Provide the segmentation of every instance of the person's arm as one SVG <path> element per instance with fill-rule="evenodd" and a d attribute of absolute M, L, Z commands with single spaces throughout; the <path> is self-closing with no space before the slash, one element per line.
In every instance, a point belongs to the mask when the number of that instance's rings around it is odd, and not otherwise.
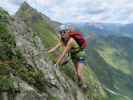
<path fill-rule="evenodd" d="M 65 48 L 63 52 L 59 57 L 56 63 L 57 64 L 58 64 L 62 61 L 64 57 L 69 51 L 72 47 L 74 42 L 75 41 L 71 38 L 68 42 L 66 47 Z"/>
<path fill-rule="evenodd" d="M 61 46 L 61 42 L 60 41 L 57 45 L 49 50 L 48 49 L 48 53 L 54 52 L 55 50 Z"/>

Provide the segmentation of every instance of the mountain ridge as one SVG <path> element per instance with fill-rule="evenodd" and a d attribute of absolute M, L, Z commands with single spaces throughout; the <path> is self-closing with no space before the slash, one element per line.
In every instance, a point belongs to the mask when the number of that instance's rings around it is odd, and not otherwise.
<path fill-rule="evenodd" d="M 2 51 L 0 55 L 0 99 L 3 100 L 6 98 L 14 100 L 76 100 L 132 100 L 132 91 L 133 85 L 131 84 L 133 80 L 132 72 L 133 72 L 132 66 L 133 58 L 132 51 L 133 47 L 132 43 L 133 39 L 125 36 L 112 34 L 106 35 L 106 31 L 102 30 L 102 26 L 98 31 L 97 28 L 98 26 L 95 27 L 91 25 L 90 30 L 94 29 L 97 34 L 103 33 L 103 35 L 98 36 L 92 38 L 89 42 L 89 46 L 86 51 L 87 59 L 87 63 L 85 69 L 84 68 L 85 80 L 90 89 L 85 94 L 78 86 L 77 79 L 74 67 L 71 61 L 66 65 L 57 67 L 53 65 L 57 56 L 61 53 L 62 49 L 57 52 L 53 54 L 47 54 L 47 50 L 52 47 L 58 42 L 58 38 L 56 32 L 56 28 L 62 23 L 55 22 L 45 16 L 33 8 L 28 4 L 24 2 L 18 11 L 15 16 L 10 16 L 6 11 L 0 10 L 0 46 L 0 51 Z M 7 20 L 2 22 L 3 18 Z"/>
<path fill-rule="evenodd" d="M 85 94 L 80 87 L 79 89 L 78 83 L 76 81 L 76 76 L 75 72 L 74 67 L 71 62 L 67 65 L 58 67 L 60 66 L 55 67 L 53 64 L 52 60 L 54 60 L 57 56 L 57 54 L 47 54 L 47 49 L 50 47 L 54 46 L 58 41 L 58 40 L 55 29 L 54 28 L 51 24 L 51 21 L 46 21 L 46 19 L 41 17 L 44 16 L 35 10 L 28 7 L 29 8 L 24 9 L 24 10 L 20 8 L 16 15 L 11 18 L 8 19 L 8 23 L 6 22 L 0 23 L 0 29 L 1 27 L 0 34 L 1 32 L 0 37 L 1 41 L 0 42 L 0 46 L 7 46 L 9 49 L 9 51 L 6 47 L 4 51 L 0 48 L 2 52 L 0 55 L 0 59 L 2 63 L 0 65 L 0 98 L 1 100 L 5 100 L 5 98 L 14 100 L 70 100 L 95 100 L 93 99 L 102 100 L 106 100 L 108 97 L 106 93 L 103 89 L 99 81 L 90 67 L 86 67 L 85 70 L 85 80 L 90 87 Z M 36 16 L 36 20 L 32 20 L 33 16 Z M 8 62 L 6 61 L 14 61 L 12 62 Z M 24 4 L 24 6 L 28 6 L 26 5 Z"/>
<path fill-rule="evenodd" d="M 76 23 L 77 29 L 81 31 L 86 34 L 90 33 L 88 32 L 93 32 L 97 34 L 98 35 L 108 36 L 109 35 L 124 36 L 133 38 L 132 33 L 133 33 L 132 28 L 133 24 L 131 23 L 132 24 L 127 24 L 113 23 Z"/>

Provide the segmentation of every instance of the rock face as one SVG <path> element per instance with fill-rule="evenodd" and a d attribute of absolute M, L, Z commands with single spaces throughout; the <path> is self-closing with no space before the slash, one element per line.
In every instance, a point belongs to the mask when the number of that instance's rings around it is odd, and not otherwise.
<path fill-rule="evenodd" d="M 58 25 L 56 21 L 55 23 L 45 16 L 39 13 L 28 5 L 27 3 L 24 3 L 20 9 L 14 17 L 10 17 L 4 10 L 0 10 L 0 20 L 7 19 L 0 24 L 0 52 L 1 50 L 0 57 L 0 100 L 107 100 L 107 94 L 103 89 L 95 74 L 88 65 L 84 70 L 85 74 L 85 80 L 89 87 L 89 89 L 84 93 L 78 86 L 76 81 L 72 78 L 75 74 L 74 72 L 65 72 L 66 70 L 69 71 L 67 68 L 63 69 L 62 66 L 54 66 L 50 58 L 55 59 L 55 55 L 49 57 L 49 54 L 46 52 L 48 48 L 56 44 L 57 40 L 57 36 L 56 36 L 54 27 Z M 75 67 L 70 63 L 64 67 L 69 66 L 70 70 Z M 70 75 L 72 73 L 72 77 Z"/>

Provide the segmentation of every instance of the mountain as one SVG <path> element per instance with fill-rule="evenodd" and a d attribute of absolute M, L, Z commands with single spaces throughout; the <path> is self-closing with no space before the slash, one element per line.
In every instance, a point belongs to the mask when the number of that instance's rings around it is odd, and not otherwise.
<path fill-rule="evenodd" d="M 132 55 L 133 43 L 132 26 L 133 24 L 129 24 L 109 23 L 94 23 L 96 24 L 88 23 L 72 23 L 76 26 L 77 30 L 83 32 L 86 37 L 90 36 L 89 35 L 89 33 L 95 33 L 95 34 L 92 38 L 88 40 L 89 44 L 89 46 L 87 49 L 87 62 L 93 70 L 102 84 L 104 88 L 109 94 L 110 100 L 131 100 L 133 99 L 132 95 L 133 91 L 133 84 L 132 86 L 133 78 L 133 53 Z"/>
<path fill-rule="evenodd" d="M 56 26 L 60 25 L 60 23 L 53 21 L 46 16 L 40 13 L 25 2 L 24 2 L 18 11 L 15 16 L 11 16 L 5 11 L 0 9 L 0 52 L 1 50 L 0 57 L 0 100 L 108 100 L 108 95 L 102 86 L 98 78 L 94 72 L 88 64 L 84 69 L 84 74 L 85 78 L 84 80 L 89 87 L 85 92 L 78 85 L 77 79 L 74 67 L 71 61 L 66 66 L 54 66 L 53 62 L 61 52 L 63 50 L 61 49 L 53 54 L 47 54 L 47 50 L 53 46 L 58 42 L 58 38 L 55 30 Z"/>
<path fill-rule="evenodd" d="M 122 28 L 125 33 L 133 33 L 132 26 L 133 28 L 133 23 L 131 24 L 127 24 L 121 28 L 122 31 Z M 133 34 L 129 34 L 131 35 Z"/>
<path fill-rule="evenodd" d="M 49 23 L 51 27 L 55 28 L 56 27 L 60 25 L 61 23 L 51 20 L 48 16 L 45 15 L 40 12 L 39 12 L 35 9 L 33 9 L 30 5 L 25 2 L 21 5 L 21 6 L 19 10 L 16 14 L 15 16 L 18 16 L 22 18 L 23 16 L 24 19 L 23 20 L 27 21 L 29 19 L 33 20 L 31 21 L 33 22 L 37 20 L 37 19 L 41 19 L 45 20 L 45 22 Z"/>
<path fill-rule="evenodd" d="M 132 24 L 123 25 L 119 24 L 103 23 L 89 24 L 91 23 L 76 23 L 77 30 L 82 31 L 87 35 L 91 32 L 95 32 L 96 34 L 93 38 L 88 41 L 89 45 L 86 51 L 86 66 L 84 70 L 85 81 L 89 88 L 84 92 L 78 85 L 77 77 L 75 71 L 75 69 L 71 61 L 67 64 L 63 66 L 54 66 L 57 56 L 62 52 L 62 48 L 52 54 L 48 54 L 47 51 L 50 48 L 56 45 L 58 41 L 58 37 L 56 33 L 56 29 L 61 23 L 52 20 L 47 16 L 39 12 L 28 4 L 25 1 L 17 12 L 15 16 L 11 16 L 4 10 L 0 7 L 0 100 L 133 100 L 133 84 L 132 86 L 133 79 L 133 56 L 132 52 L 133 48 L 133 40 L 131 32 L 132 32 Z"/>
<path fill-rule="evenodd" d="M 21 20 L 25 22 L 30 28 L 31 26 L 31 29 L 42 37 L 43 42 L 45 42 L 46 46 L 47 48 L 49 45 L 49 44 L 52 45 L 54 45 L 56 40 L 55 37 L 55 33 L 56 27 L 57 27 L 62 23 L 60 23 L 53 21 L 49 18 L 41 13 L 34 9 L 28 4 L 25 2 L 24 2 L 16 14 L 15 17 L 17 21 Z M 47 43 L 48 41 L 49 43 Z M 48 44 L 48 46 L 47 45 Z"/>
<path fill-rule="evenodd" d="M 86 34 L 86 35 L 91 32 L 97 33 L 96 34 L 101 36 L 102 35 L 106 36 L 111 35 L 121 36 L 132 37 L 133 39 L 133 34 L 132 36 L 133 31 L 132 28 L 133 24 L 127 24 L 113 23 L 84 23 L 80 22 L 82 23 L 76 23 L 77 30 L 78 30 Z"/>
<path fill-rule="evenodd" d="M 87 51 L 88 57 L 88 63 L 96 74 L 101 83 L 102 83 L 107 91 L 112 93 L 120 97 L 124 97 L 122 100 L 131 100 L 133 99 L 133 84 L 132 86 L 133 78 L 133 56 L 132 51 L 133 47 L 132 42 L 133 44 L 133 39 L 128 37 L 123 36 L 109 35 L 111 36 L 106 36 L 101 38 L 97 37 L 90 42 L 90 45 Z M 112 100 L 120 100 L 122 99 L 118 99 L 118 97 L 111 96 L 111 98 L 117 98 L 115 99 Z"/>

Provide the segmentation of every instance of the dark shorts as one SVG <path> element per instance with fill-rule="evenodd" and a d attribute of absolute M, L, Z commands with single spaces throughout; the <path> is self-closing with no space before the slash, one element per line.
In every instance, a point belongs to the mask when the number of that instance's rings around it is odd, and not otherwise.
<path fill-rule="evenodd" d="M 87 63 L 85 62 L 85 58 L 81 57 L 76 57 L 78 58 L 72 58 L 73 63 L 78 63 L 78 62 L 83 64 Z"/>
<path fill-rule="evenodd" d="M 77 52 L 71 53 L 71 58 L 74 63 L 77 62 L 84 63 L 85 65 L 85 60 L 86 56 L 85 51 L 81 51 Z"/>
<path fill-rule="evenodd" d="M 85 59 L 79 59 L 79 61 L 77 62 L 85 64 Z"/>

